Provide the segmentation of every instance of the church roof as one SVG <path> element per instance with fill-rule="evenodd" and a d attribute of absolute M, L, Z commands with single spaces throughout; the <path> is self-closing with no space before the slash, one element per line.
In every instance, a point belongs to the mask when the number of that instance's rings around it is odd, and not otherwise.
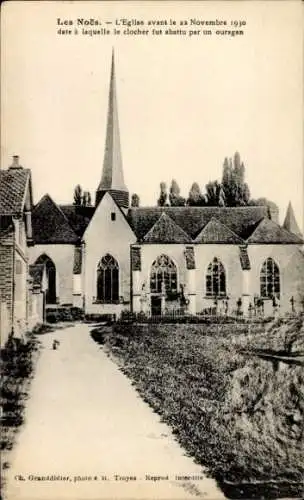
<path fill-rule="evenodd" d="M 226 226 L 240 238 L 245 239 L 251 235 L 260 220 L 267 216 L 267 207 L 262 206 L 238 207 L 195 207 L 188 206 L 184 207 L 141 207 L 129 209 L 127 218 L 139 241 L 141 241 L 163 213 L 167 214 L 175 223 L 189 235 L 191 239 L 195 239 L 208 222 L 213 218 Z"/>
<path fill-rule="evenodd" d="M 95 207 L 91 206 L 77 206 L 70 204 L 72 205 L 59 205 L 59 207 L 69 222 L 70 225 L 78 236 L 81 237 L 88 225 L 95 211 Z"/>
<path fill-rule="evenodd" d="M 209 243 L 232 244 L 241 244 L 245 242 L 239 237 L 230 229 L 225 225 L 213 217 L 210 220 L 200 232 L 194 241 L 197 243 Z"/>
<path fill-rule="evenodd" d="M 51 243 L 64 243 L 73 244 L 77 242 L 79 238 L 71 226 L 68 220 L 60 208 L 51 198 L 47 193 L 33 209 L 32 216 L 33 239 L 36 244 Z"/>
<path fill-rule="evenodd" d="M 250 237 L 248 238 L 247 242 L 249 243 L 270 244 L 268 243 L 279 244 L 300 244 L 304 241 L 298 236 L 285 229 L 277 224 L 273 221 L 265 217 L 258 225 Z"/>
<path fill-rule="evenodd" d="M 143 238 L 144 243 L 186 243 L 192 240 L 187 233 L 179 226 L 178 226 L 164 211 L 156 222 Z"/>
<path fill-rule="evenodd" d="M 291 202 L 289 202 L 285 218 L 283 225 L 283 228 L 289 231 L 294 234 L 295 234 L 301 237 L 301 232 L 298 225 L 296 221 L 295 215 L 292 207 Z"/>
<path fill-rule="evenodd" d="M 0 216 L 13 216 L 14 214 L 22 212 L 24 206 L 26 193 L 31 174 L 29 169 L 25 169 L 20 166 L 16 167 L 11 167 L 6 170 L 0 170 Z"/>

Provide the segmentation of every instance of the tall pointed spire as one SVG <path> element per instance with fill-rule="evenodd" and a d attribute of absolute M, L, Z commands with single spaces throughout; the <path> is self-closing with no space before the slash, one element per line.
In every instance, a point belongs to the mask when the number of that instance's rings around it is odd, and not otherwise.
<path fill-rule="evenodd" d="M 114 49 L 112 49 L 112 55 L 111 72 L 109 92 L 106 136 L 102 176 L 102 177 L 96 193 L 96 205 L 97 205 L 105 192 L 110 192 L 112 196 L 121 208 L 122 207 L 127 208 L 129 204 L 129 194 L 124 181 L 120 139 L 118 115 L 116 91 L 115 63 L 114 56 Z"/>
<path fill-rule="evenodd" d="M 291 202 L 289 202 L 285 218 L 283 225 L 283 228 L 286 229 L 290 232 L 299 236 L 302 236 L 301 232 L 298 225 L 296 221 L 295 215 L 292 207 Z"/>

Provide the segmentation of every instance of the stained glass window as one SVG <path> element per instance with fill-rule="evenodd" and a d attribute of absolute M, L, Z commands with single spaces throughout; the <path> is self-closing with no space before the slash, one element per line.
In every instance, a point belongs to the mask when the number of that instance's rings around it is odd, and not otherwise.
<path fill-rule="evenodd" d="M 260 294 L 262 298 L 271 298 L 275 297 L 280 298 L 280 274 L 278 266 L 272 258 L 268 258 L 263 264 L 260 275 Z"/>
<path fill-rule="evenodd" d="M 106 254 L 101 260 L 98 265 L 97 272 L 97 300 L 101 301 L 105 303 L 111 303 L 119 301 L 119 267 L 117 262 L 112 255 Z"/>
<path fill-rule="evenodd" d="M 206 296 L 211 297 L 221 297 L 226 296 L 226 275 L 225 270 L 223 265 L 218 258 L 215 257 L 209 265 L 207 269 L 206 278 Z"/>

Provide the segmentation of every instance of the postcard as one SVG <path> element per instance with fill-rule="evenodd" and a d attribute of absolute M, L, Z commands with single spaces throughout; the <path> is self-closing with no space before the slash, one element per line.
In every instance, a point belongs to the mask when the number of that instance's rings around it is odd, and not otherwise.
<path fill-rule="evenodd" d="M 2 146 L 0 180 L 0 316 L 3 383 L 1 397 L 2 498 L 6 500 L 180 499 L 265 498 L 303 498 L 304 233 L 303 227 L 303 6 L 300 1 L 126 1 L 4 1 L 1 19 L 1 122 Z"/>

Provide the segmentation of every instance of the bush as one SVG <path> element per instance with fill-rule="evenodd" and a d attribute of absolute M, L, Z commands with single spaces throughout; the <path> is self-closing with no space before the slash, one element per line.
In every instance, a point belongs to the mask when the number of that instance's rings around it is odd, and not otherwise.
<path fill-rule="evenodd" d="M 233 324 L 185 324 L 181 325 L 159 324 L 115 324 L 106 342 L 123 367 L 123 371 L 131 378 L 142 396 L 172 429 L 182 446 L 222 484 L 244 482 L 241 492 L 239 485 L 230 488 L 229 497 L 248 498 L 251 494 L 252 484 L 262 480 L 267 484 L 267 498 L 277 498 L 276 481 L 286 483 L 285 497 L 300 492 L 304 468 L 302 457 L 303 434 L 302 427 L 304 412 L 302 367 L 291 366 L 286 370 L 276 370 L 272 363 L 241 353 L 241 349 L 252 347 L 258 348 L 270 345 L 275 349 L 282 345 L 286 336 L 286 329 L 298 330 L 304 327 L 293 319 L 289 323 L 267 327 L 261 323 L 249 325 L 241 322 Z M 264 483 L 254 489 L 255 498 L 262 498 L 265 487 Z"/>

